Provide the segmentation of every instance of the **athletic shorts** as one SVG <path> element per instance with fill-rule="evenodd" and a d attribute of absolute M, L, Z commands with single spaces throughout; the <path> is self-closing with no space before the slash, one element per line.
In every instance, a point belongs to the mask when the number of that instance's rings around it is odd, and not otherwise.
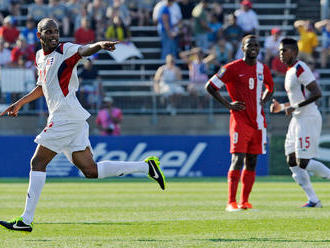
<path fill-rule="evenodd" d="M 43 146 L 57 153 L 63 152 L 70 162 L 72 163 L 72 153 L 78 151 L 82 151 L 89 147 L 92 153 L 92 148 L 89 139 L 89 124 L 85 121 L 74 122 L 70 121 L 60 121 L 56 122 L 49 122 L 42 132 L 36 137 L 34 141 L 38 144 Z"/>
<path fill-rule="evenodd" d="M 292 153 L 295 153 L 297 158 L 305 159 L 309 159 L 313 158 L 317 156 L 318 150 L 319 141 L 322 125 L 322 118 L 320 114 L 310 117 L 292 117 L 289 126 L 286 137 L 285 144 L 285 154 L 286 156 Z"/>
<path fill-rule="evenodd" d="M 230 153 L 236 153 L 257 154 L 266 154 L 266 128 L 261 129 L 256 129 L 252 127 L 241 122 L 242 123 L 230 123 Z"/>

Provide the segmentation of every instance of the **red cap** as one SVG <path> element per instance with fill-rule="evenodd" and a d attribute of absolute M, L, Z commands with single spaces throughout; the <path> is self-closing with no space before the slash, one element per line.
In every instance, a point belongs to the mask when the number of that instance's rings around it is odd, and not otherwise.
<path fill-rule="evenodd" d="M 272 36 L 273 35 L 281 32 L 282 31 L 278 28 L 273 28 L 271 31 Z"/>
<path fill-rule="evenodd" d="M 242 0 L 240 4 L 243 5 L 245 5 L 249 7 L 250 8 L 252 8 L 252 5 L 251 1 L 247 0 L 243 0 L 243 2 Z"/>

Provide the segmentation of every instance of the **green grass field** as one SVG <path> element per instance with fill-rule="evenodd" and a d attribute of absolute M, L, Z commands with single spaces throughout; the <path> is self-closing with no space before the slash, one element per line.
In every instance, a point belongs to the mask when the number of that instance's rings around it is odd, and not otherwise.
<path fill-rule="evenodd" d="M 268 178 L 258 178 L 251 196 L 251 202 L 256 206 L 254 210 L 230 213 L 224 211 L 227 194 L 225 178 L 195 179 L 169 179 L 168 191 L 162 192 L 156 183 L 143 179 L 120 179 L 103 181 L 71 180 L 48 180 L 43 191 L 36 213 L 34 230 L 30 235 L 0 229 L 0 247 L 39 248 L 86 247 L 90 248 L 105 247 L 181 247 L 254 247 L 295 247 L 299 248 L 314 247 L 330 247 L 330 181 L 314 181 L 313 185 L 324 205 L 323 209 L 302 209 L 298 207 L 305 202 L 304 192 L 288 177 L 270 177 Z M 0 219 L 6 220 L 19 215 L 23 211 L 27 186 L 27 181 L 0 180 Z"/>

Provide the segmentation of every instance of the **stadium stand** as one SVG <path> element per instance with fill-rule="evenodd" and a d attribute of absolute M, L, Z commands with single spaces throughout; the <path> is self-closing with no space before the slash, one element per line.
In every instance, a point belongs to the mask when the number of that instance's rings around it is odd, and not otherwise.
<path fill-rule="evenodd" d="M 124 113 L 155 113 L 166 113 L 166 107 L 162 103 L 161 96 L 153 93 L 152 88 L 153 83 L 152 80 L 157 68 L 165 62 L 160 59 L 161 48 L 160 47 L 160 38 L 157 33 L 157 26 L 130 26 L 131 40 L 143 55 L 143 59 L 131 59 L 118 63 L 105 52 L 100 52 L 94 63 L 99 72 L 103 87 L 104 94 L 114 97 L 117 105 L 123 109 Z M 320 4 L 306 0 L 273 0 L 269 1 L 253 0 L 253 8 L 258 16 L 260 25 L 258 33 L 262 44 L 272 28 L 277 27 L 281 29 L 283 34 L 298 38 L 297 34 L 293 26 L 294 21 L 298 19 L 305 19 L 313 15 L 313 20 L 319 20 L 320 16 Z M 182 98 L 177 113 L 214 113 L 227 111 L 223 107 L 209 99 L 210 102 L 203 108 L 195 108 L 194 104 L 187 93 Z M 320 83 L 327 99 L 322 104 L 321 109 L 323 112 L 328 111 L 328 90 L 330 90 L 330 83 L 328 79 L 330 76 L 330 69 L 320 69 Z M 217 1 L 222 4 L 225 15 L 233 12 L 239 8 L 239 0 L 232 4 L 227 1 Z M 186 64 L 182 60 L 177 60 L 177 65 L 182 69 L 183 77 L 182 85 L 185 86 L 189 83 L 189 72 Z M 23 16 L 16 17 L 20 24 L 19 29 L 22 29 L 27 18 L 26 14 L 28 5 L 23 3 L 21 6 Z M 73 41 L 74 37 L 63 37 L 61 41 Z M 282 91 L 275 94 L 282 95 Z M 90 82 L 85 82 L 85 84 L 93 84 Z M 91 112 L 97 112 L 92 109 Z"/>

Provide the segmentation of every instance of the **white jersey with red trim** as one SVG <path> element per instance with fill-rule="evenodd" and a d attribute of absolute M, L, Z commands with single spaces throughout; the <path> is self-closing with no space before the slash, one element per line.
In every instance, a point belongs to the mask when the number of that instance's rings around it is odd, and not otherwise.
<path fill-rule="evenodd" d="M 90 115 L 80 104 L 75 94 L 79 86 L 79 82 L 77 72 L 77 64 L 81 57 L 78 52 L 79 45 L 71 43 L 60 43 L 58 47 L 52 52 L 46 55 L 42 49 L 36 53 L 36 65 L 38 72 L 38 76 L 37 85 L 42 86 L 43 93 L 46 99 L 49 113 L 48 122 L 53 121 L 75 121 L 86 120 Z"/>
<path fill-rule="evenodd" d="M 305 87 L 315 80 L 315 78 L 312 72 L 308 66 L 302 61 L 297 61 L 293 66 L 288 69 L 285 78 L 285 89 L 287 93 L 289 100 L 291 106 L 298 104 L 306 99 L 305 94 L 308 89 Z M 316 104 L 313 102 L 309 104 L 298 108 L 293 112 L 293 116 L 299 117 L 302 116 L 310 116 L 315 114 L 318 115 L 318 109 Z"/>

